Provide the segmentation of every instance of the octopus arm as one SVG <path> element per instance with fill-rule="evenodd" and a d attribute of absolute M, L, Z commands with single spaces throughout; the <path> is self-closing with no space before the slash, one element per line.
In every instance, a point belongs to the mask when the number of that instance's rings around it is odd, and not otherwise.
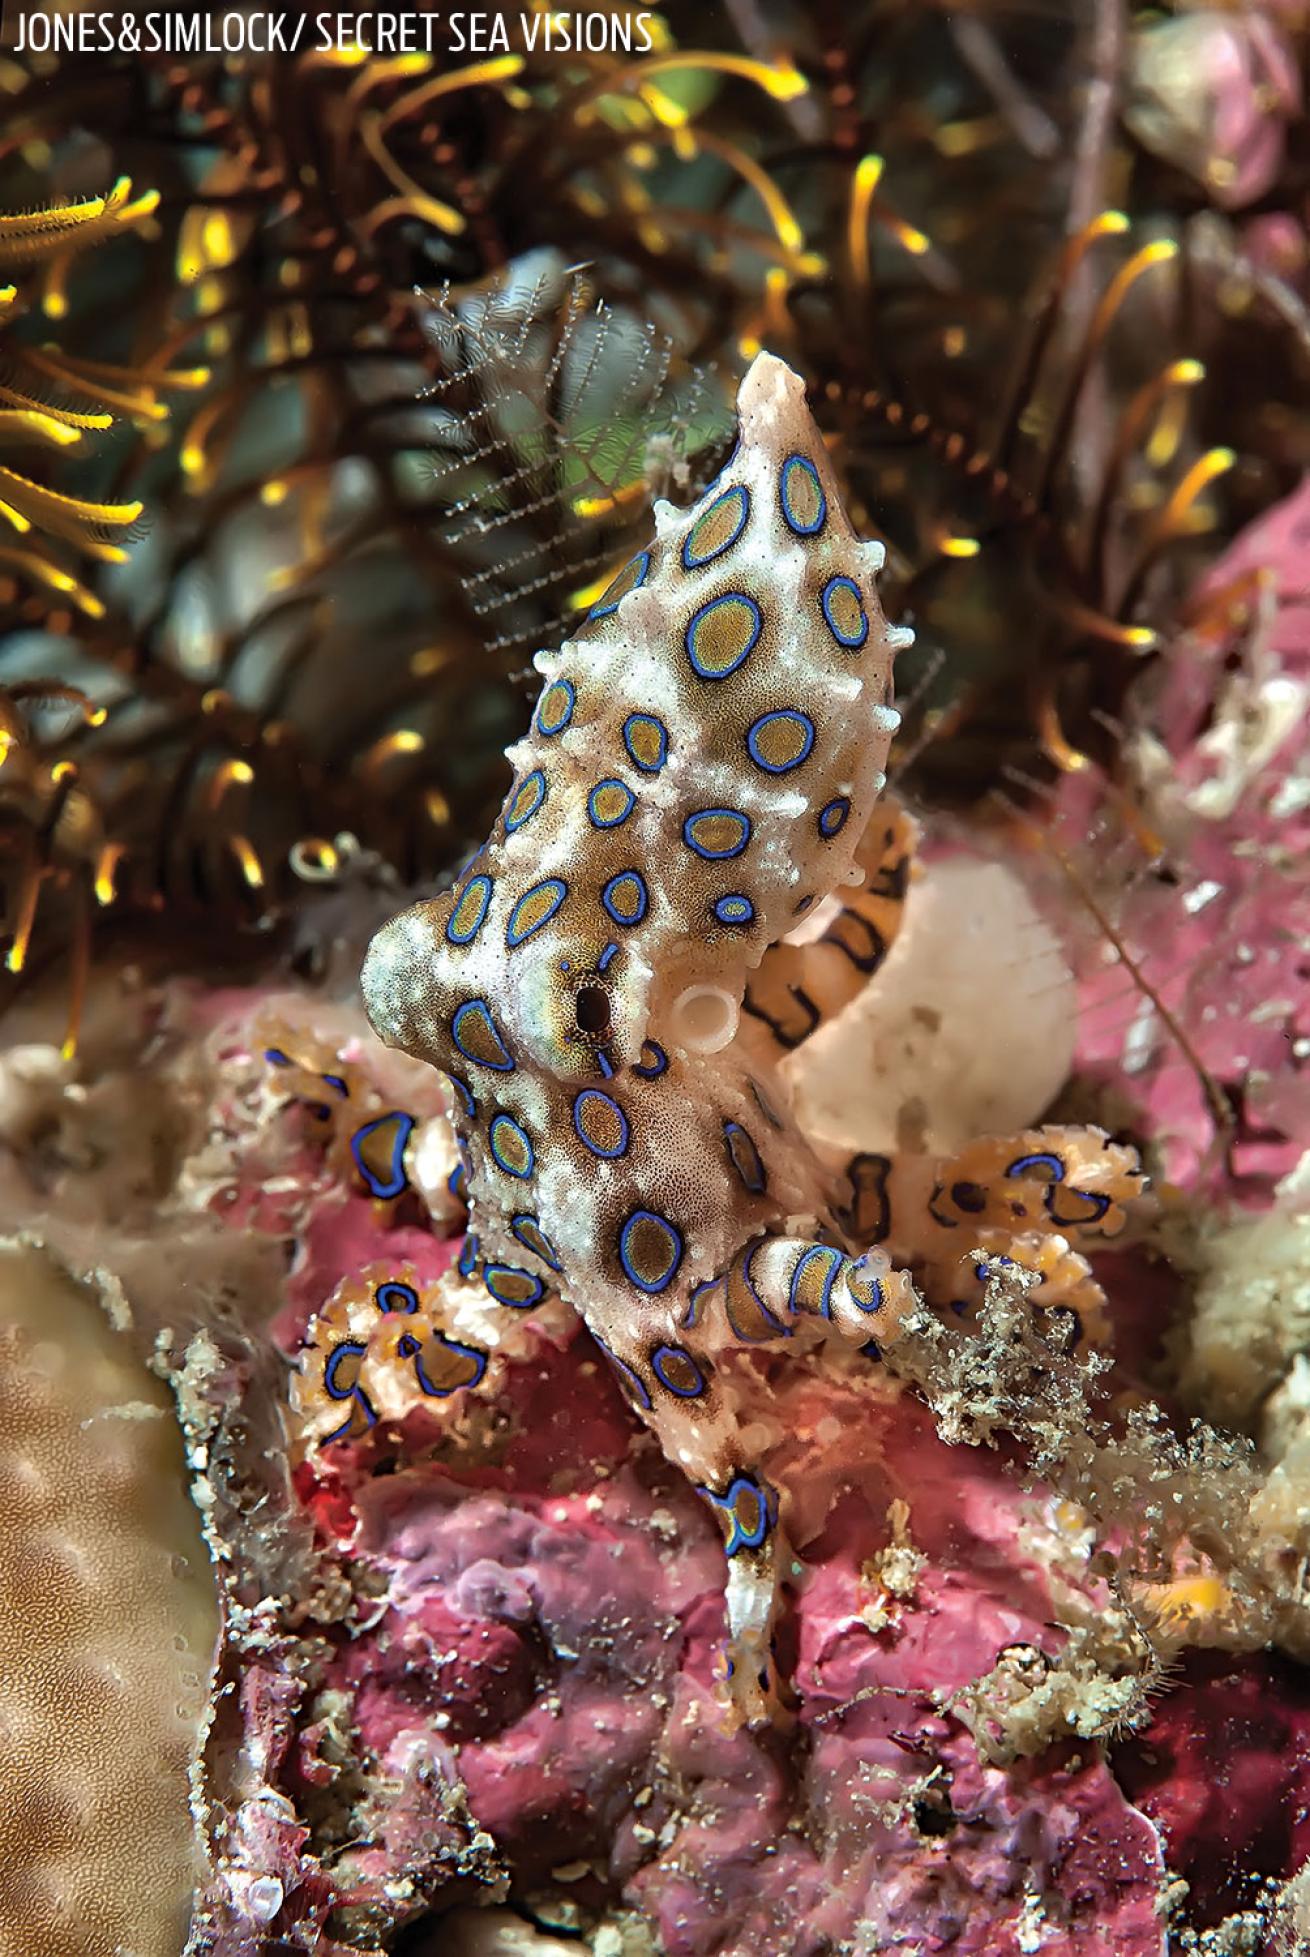
<path fill-rule="evenodd" d="M 841 1011 L 865 987 L 881 967 L 901 926 L 918 828 L 907 812 L 885 799 L 876 805 L 855 856 L 856 868 L 864 873 L 864 885 L 847 897 L 820 936 L 801 943 L 784 940 L 767 949 L 746 990 L 744 1030 L 753 1048 L 774 1058 L 801 1045 L 818 1027 Z"/>

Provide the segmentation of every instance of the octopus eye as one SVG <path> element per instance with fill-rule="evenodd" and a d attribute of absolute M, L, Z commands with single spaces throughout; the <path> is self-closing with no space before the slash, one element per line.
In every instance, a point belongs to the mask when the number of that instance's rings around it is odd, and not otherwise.
<path fill-rule="evenodd" d="M 593 985 L 585 985 L 580 988 L 576 998 L 575 1007 L 576 1022 L 579 1030 L 588 1035 L 596 1035 L 605 1032 L 610 1022 L 610 1006 L 607 993 L 601 988 Z"/>

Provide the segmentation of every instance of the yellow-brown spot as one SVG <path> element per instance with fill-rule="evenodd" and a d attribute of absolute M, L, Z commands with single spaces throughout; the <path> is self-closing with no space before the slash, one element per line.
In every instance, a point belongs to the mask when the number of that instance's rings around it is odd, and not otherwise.
<path fill-rule="evenodd" d="M 594 1154 L 604 1159 L 612 1159 L 626 1152 L 629 1136 L 628 1120 L 619 1105 L 608 1095 L 597 1089 L 585 1089 L 576 1098 L 574 1109 L 575 1128 L 580 1138 Z"/>
<path fill-rule="evenodd" d="M 762 629 L 762 615 L 754 600 L 742 594 L 728 593 L 703 605 L 692 617 L 686 629 L 685 645 L 693 670 L 703 679 L 721 680 L 739 669 L 755 645 Z"/>
<path fill-rule="evenodd" d="M 841 1263 L 841 1254 L 835 1248 L 821 1247 L 810 1250 L 801 1257 L 793 1277 L 790 1296 L 793 1310 L 810 1315 L 826 1315 L 832 1285 Z"/>
<path fill-rule="evenodd" d="M 827 613 L 833 629 L 844 642 L 852 643 L 863 635 L 866 623 L 865 616 L 857 594 L 848 583 L 840 582 L 833 585 L 827 596 Z"/>
<path fill-rule="evenodd" d="M 735 486 L 717 498 L 691 528 L 684 542 L 682 556 L 684 569 L 697 569 L 719 556 L 736 542 L 746 523 L 749 511 L 748 493 L 743 486 Z"/>
<path fill-rule="evenodd" d="M 492 890 L 491 880 L 484 876 L 476 876 L 465 886 L 452 912 L 447 929 L 447 938 L 458 944 L 468 943 L 476 934 L 486 914 Z"/>
<path fill-rule="evenodd" d="M 485 1369 L 485 1359 L 475 1351 L 447 1341 L 439 1335 L 433 1335 L 424 1344 L 418 1357 L 429 1389 L 441 1396 L 476 1383 Z"/>

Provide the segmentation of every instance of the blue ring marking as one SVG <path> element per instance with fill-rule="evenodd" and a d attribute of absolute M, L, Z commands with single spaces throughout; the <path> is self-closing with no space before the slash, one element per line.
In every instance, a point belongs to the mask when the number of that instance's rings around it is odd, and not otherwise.
<path fill-rule="evenodd" d="M 764 1319 L 779 1333 L 787 1337 L 792 1336 L 792 1328 L 786 1326 L 775 1316 L 759 1293 L 752 1274 L 753 1257 L 762 1246 L 758 1240 L 751 1247 L 741 1264 L 741 1275 L 746 1287 Z M 745 1339 L 733 1326 L 734 1331 L 742 1343 L 759 1343 L 761 1339 Z M 729 1295 L 729 1318 L 731 1321 L 731 1304 Z M 769 1335 L 765 1333 L 761 1337 L 766 1340 Z"/>
<path fill-rule="evenodd" d="M 651 1370 L 662 1385 L 678 1398 L 691 1399 L 700 1397 L 706 1390 L 705 1376 L 690 1353 L 680 1346 L 662 1344 L 655 1348 L 650 1357 Z M 668 1362 L 673 1359 L 685 1361 L 697 1380 L 694 1386 L 679 1386 L 669 1377 L 664 1369 Z"/>
<path fill-rule="evenodd" d="M 448 1073 L 447 1077 L 456 1090 L 464 1113 L 470 1119 L 475 1119 L 477 1115 L 477 1105 L 471 1089 L 465 1080 L 457 1074 Z"/>
<path fill-rule="evenodd" d="M 1092 1205 L 1092 1213 L 1087 1216 L 1062 1216 L 1055 1206 L 1056 1185 L 1052 1184 L 1047 1187 L 1046 1210 L 1053 1220 L 1067 1227 L 1076 1227 L 1097 1222 L 1105 1215 L 1111 1204 L 1111 1198 L 1103 1193 L 1086 1191 L 1070 1186 L 1066 1192 L 1069 1197 Z"/>
<path fill-rule="evenodd" d="M 682 545 L 681 559 L 684 570 L 696 570 L 712 562 L 733 546 L 739 539 L 749 519 L 750 509 L 749 492 L 744 485 L 735 485 L 718 496 L 693 523 Z M 698 526 L 733 498 L 741 498 L 741 507 L 735 527 L 725 541 L 703 554 L 692 554 L 692 538 Z"/>
<path fill-rule="evenodd" d="M 498 1262 L 491 1262 L 484 1267 L 483 1282 L 489 1294 L 499 1303 L 513 1309 L 528 1309 L 539 1301 L 545 1292 L 544 1282 L 535 1274 L 518 1267 Z M 503 1281 L 507 1277 L 526 1280 L 532 1289 L 530 1295 L 523 1298 L 504 1297 L 495 1287 L 497 1283 Z"/>
<path fill-rule="evenodd" d="M 698 1324 L 702 1302 L 705 1296 L 724 1283 L 724 1276 L 721 1272 L 719 1276 L 702 1281 L 692 1288 L 687 1310 L 681 1322 L 685 1329 L 694 1329 Z"/>
<path fill-rule="evenodd" d="M 451 1194 L 467 1205 L 467 1169 L 465 1163 L 461 1162 L 454 1167 L 447 1179 L 447 1187 Z"/>
<path fill-rule="evenodd" d="M 552 681 L 544 690 L 538 706 L 536 725 L 539 732 L 548 739 L 562 733 L 571 722 L 576 704 L 576 691 L 571 681 L 560 678 Z M 562 691 L 566 696 L 564 713 L 560 719 L 548 722 L 546 718 L 546 701 L 557 690 Z"/>
<path fill-rule="evenodd" d="M 462 946 L 471 942 L 483 924 L 490 904 L 493 888 L 492 878 L 484 873 L 472 878 L 460 893 L 453 907 L 445 928 L 445 936 L 449 944 Z M 454 918 L 471 892 L 476 892 L 477 915 L 471 925 L 463 930 L 455 930 Z"/>
<path fill-rule="evenodd" d="M 950 1198 L 956 1208 L 968 1214 L 981 1214 L 987 1208 L 987 1197 L 985 1189 L 979 1185 L 967 1180 L 958 1180 L 951 1185 Z"/>
<path fill-rule="evenodd" d="M 649 906 L 649 894 L 644 880 L 636 870 L 627 870 L 612 877 L 601 892 L 601 903 L 607 914 L 615 923 L 625 928 L 630 928 L 640 923 L 646 916 Z M 633 914 L 625 915 L 615 906 L 614 895 L 618 887 L 629 883 L 633 886 L 639 905 Z"/>
<path fill-rule="evenodd" d="M 1052 1170 L 1050 1180 L 1055 1183 L 1063 1182 L 1066 1172 L 1065 1165 L 1061 1158 L 1052 1153 L 1035 1152 L 1018 1158 L 1007 1167 L 1005 1174 L 1007 1178 L 1018 1177 L 1031 1167 L 1042 1166 Z"/>
<path fill-rule="evenodd" d="M 596 969 L 597 973 L 604 974 L 612 960 L 617 955 L 619 948 L 617 943 L 610 941 L 604 948 L 597 962 Z"/>
<path fill-rule="evenodd" d="M 594 828 L 601 830 L 616 828 L 627 820 L 637 800 L 628 785 L 615 777 L 599 780 L 589 793 L 587 804 L 589 820 Z M 596 804 L 598 796 L 606 789 L 618 789 L 626 798 L 626 803 L 620 814 L 604 818 L 598 814 Z"/>
<path fill-rule="evenodd" d="M 486 1001 L 475 999 L 464 1003 L 455 1011 L 451 1026 L 452 1039 L 458 1050 L 471 1062 L 498 1072 L 514 1072 L 515 1065 L 496 1026 Z M 486 1060 L 471 1052 L 464 1044 L 463 1026 L 469 1016 L 480 1020 L 502 1056 L 498 1059 Z"/>
<path fill-rule="evenodd" d="M 348 1387 L 338 1386 L 336 1375 L 342 1360 L 350 1355 L 363 1356 L 367 1351 L 367 1343 L 356 1341 L 343 1341 L 334 1347 L 326 1362 L 323 1375 L 325 1387 L 330 1397 L 341 1400 L 353 1397 L 358 1390 L 357 1382 Z"/>
<path fill-rule="evenodd" d="M 831 1318 L 831 1293 L 842 1264 L 841 1254 L 828 1246 L 811 1246 L 802 1256 L 795 1266 L 788 1296 L 788 1307 L 794 1315 L 800 1311 L 797 1295 L 803 1273 L 810 1263 L 818 1258 L 828 1259 L 829 1269 L 823 1283 L 820 1300 L 819 1315 L 825 1318 Z"/>
<path fill-rule="evenodd" d="M 752 829 L 750 818 L 740 811 L 713 806 L 695 812 L 684 820 L 682 831 L 684 844 L 703 860 L 714 861 L 732 859 L 743 853 L 751 839 Z M 724 817 L 733 819 L 739 826 L 739 840 L 732 846 L 715 850 L 707 849 L 696 841 L 693 833 L 694 825 L 706 817 Z"/>
<path fill-rule="evenodd" d="M 779 500 L 784 519 L 795 534 L 811 537 L 821 530 L 826 520 L 827 511 L 826 498 L 817 470 L 809 458 L 794 453 L 784 461 L 779 480 Z M 798 470 L 810 479 L 818 496 L 818 512 L 813 522 L 805 523 L 795 518 L 790 507 L 792 474 Z"/>
<path fill-rule="evenodd" d="M 684 646 L 693 669 L 698 676 L 709 681 L 720 681 L 737 672 L 753 650 L 761 634 L 763 621 L 760 607 L 748 594 L 740 592 L 728 592 L 708 601 L 699 607 L 688 622 L 684 635 Z M 730 664 L 718 669 L 708 669 L 701 664 L 696 651 L 696 637 L 701 624 L 707 614 L 726 603 L 740 603 L 745 605 L 752 614 L 752 625 L 749 637 Z"/>
<path fill-rule="evenodd" d="M 506 943 L 508 948 L 515 949 L 545 927 L 555 916 L 568 895 L 568 885 L 563 879 L 549 878 L 534 886 L 517 901 L 510 915 L 506 930 Z M 524 907 L 545 892 L 549 892 L 551 896 L 549 907 L 533 922 L 521 929 L 518 920 Z"/>
<path fill-rule="evenodd" d="M 619 605 L 630 593 L 643 585 L 649 572 L 650 560 L 650 550 L 642 550 L 622 568 L 610 584 L 618 582 L 634 564 L 640 565 L 639 574 L 617 599 L 609 603 L 599 602 L 587 613 L 588 621 L 603 619 L 617 611 Z"/>
<path fill-rule="evenodd" d="M 729 1517 L 730 1532 L 725 1543 L 725 1553 L 729 1558 L 741 1549 L 758 1547 L 763 1543 L 771 1525 L 771 1504 L 763 1486 L 748 1475 L 742 1474 L 735 1477 L 724 1494 L 719 1495 L 705 1485 L 698 1485 L 698 1490 L 711 1504 Z M 758 1507 L 757 1519 L 750 1534 L 742 1528 L 735 1506 L 744 1490 L 756 1496 Z"/>
<path fill-rule="evenodd" d="M 719 923 L 735 926 L 744 926 L 754 921 L 756 913 L 752 902 L 743 893 L 726 893 L 715 900 L 712 908 L 714 916 Z"/>
<path fill-rule="evenodd" d="M 408 1283 L 396 1280 L 383 1282 L 375 1290 L 374 1299 L 379 1309 L 385 1313 L 399 1312 L 407 1314 L 416 1312 L 419 1308 L 419 1298 L 416 1289 Z"/>
<path fill-rule="evenodd" d="M 489 1136 L 490 1151 L 497 1165 L 503 1172 L 517 1179 L 526 1180 L 531 1178 L 535 1170 L 535 1151 L 530 1137 L 518 1122 L 502 1111 L 496 1114 L 490 1123 Z M 502 1152 L 504 1144 L 501 1139 L 506 1130 L 527 1153 L 527 1167 L 521 1167 L 506 1159 Z"/>
<path fill-rule="evenodd" d="M 782 775 L 803 764 L 813 750 L 815 738 L 815 727 L 810 717 L 798 709 L 781 709 L 765 713 L 753 723 L 747 733 L 746 744 L 752 761 L 765 772 L 774 775 Z M 758 749 L 758 738 L 761 730 L 777 721 L 800 722 L 803 726 L 805 741 L 802 751 L 793 760 L 779 764 L 769 762 Z"/>
<path fill-rule="evenodd" d="M 754 1139 L 742 1125 L 732 1120 L 726 1120 L 724 1124 L 724 1134 L 733 1168 L 748 1191 L 754 1194 L 763 1194 L 767 1185 L 767 1178 L 762 1159 Z M 744 1155 L 752 1173 L 748 1176 L 743 1169 L 736 1150 L 732 1146 L 734 1137 L 739 1137 L 744 1146 Z"/>
<path fill-rule="evenodd" d="M 264 1059 L 277 1067 L 289 1067 L 294 1064 L 291 1058 L 282 1049 L 271 1047 L 264 1050 Z"/>
<path fill-rule="evenodd" d="M 641 1050 L 644 1057 L 649 1052 L 653 1057 L 648 1061 L 633 1065 L 632 1072 L 639 1077 L 652 1080 L 660 1077 L 667 1071 L 669 1064 L 668 1057 L 664 1050 L 655 1041 L 645 1040 Z"/>
<path fill-rule="evenodd" d="M 422 1364 L 421 1345 L 407 1334 L 398 1342 L 398 1350 L 403 1357 L 411 1358 L 420 1388 L 427 1397 L 447 1397 L 456 1392 L 470 1390 L 480 1384 L 485 1374 L 488 1362 L 488 1354 L 452 1338 L 443 1333 L 437 1333 L 437 1338 L 444 1347 L 476 1362 L 477 1370 L 472 1378 L 452 1387 L 437 1387 Z"/>
<path fill-rule="evenodd" d="M 338 1401 L 354 1400 L 362 1411 L 370 1428 L 377 1423 L 378 1416 L 366 1394 L 358 1382 L 347 1388 L 336 1383 L 336 1372 L 343 1359 L 349 1355 L 364 1355 L 367 1350 L 367 1345 L 354 1341 L 343 1341 L 333 1348 L 325 1364 L 323 1376 L 325 1388 L 330 1397 Z M 324 1437 L 324 1445 L 348 1435 L 354 1417 L 352 1412 L 342 1424 Z"/>
<path fill-rule="evenodd" d="M 616 1101 L 602 1091 L 586 1087 L 575 1098 L 573 1109 L 573 1124 L 578 1137 L 593 1155 L 603 1160 L 614 1160 L 626 1154 L 630 1141 L 630 1126 L 625 1113 Z M 588 1103 L 598 1101 L 618 1118 L 620 1129 L 620 1142 L 613 1148 L 601 1148 L 585 1133 L 580 1112 L 584 1102 Z"/>
<path fill-rule="evenodd" d="M 597 1048 L 594 1056 L 600 1068 L 603 1077 L 608 1080 L 614 1078 L 615 1068 L 604 1048 Z"/>
<path fill-rule="evenodd" d="M 415 1118 L 404 1111 L 391 1110 L 364 1124 L 351 1135 L 349 1145 L 356 1167 L 370 1194 L 377 1199 L 384 1200 L 399 1196 L 408 1185 L 403 1159 L 405 1149 L 416 1125 Z M 395 1134 L 391 1145 L 390 1174 L 386 1180 L 379 1178 L 363 1160 L 363 1145 L 371 1135 L 390 1123 L 395 1123 Z"/>
<path fill-rule="evenodd" d="M 668 758 L 669 736 L 664 724 L 654 715 L 639 712 L 628 715 L 623 724 L 622 735 L 625 748 L 634 766 L 643 773 L 656 774 L 663 768 Z M 658 759 L 653 763 L 640 759 L 635 749 L 632 731 L 635 724 L 655 729 L 658 742 Z"/>
<path fill-rule="evenodd" d="M 526 790 L 531 792 L 531 804 L 511 819 L 508 811 L 503 819 L 506 834 L 514 834 L 537 812 L 546 798 L 547 783 L 544 771 L 538 768 L 530 773 L 515 787 L 507 801 L 506 807 L 507 811 L 515 807 Z"/>
<path fill-rule="evenodd" d="M 620 1378 L 629 1388 L 638 1405 L 649 1411 L 653 1404 L 648 1388 L 634 1368 L 616 1354 L 596 1332 L 592 1331 L 591 1336 Z"/>
<path fill-rule="evenodd" d="M 648 1295 L 657 1295 L 666 1290 L 676 1274 L 684 1253 L 684 1242 L 681 1232 L 665 1218 L 650 1210 L 639 1208 L 633 1211 L 623 1226 L 619 1236 L 619 1254 L 624 1273 L 635 1286 Z M 628 1240 L 635 1227 L 643 1221 L 652 1223 L 668 1233 L 670 1241 L 670 1257 L 665 1271 L 655 1280 L 644 1278 L 635 1272 L 629 1257 Z"/>
<path fill-rule="evenodd" d="M 831 840 L 836 837 L 844 826 L 850 813 L 850 802 L 848 798 L 839 796 L 827 803 L 819 813 L 817 823 L 820 835 L 826 840 Z"/>
<path fill-rule="evenodd" d="M 513 1235 L 523 1246 L 539 1257 L 556 1273 L 563 1271 L 558 1256 L 536 1217 L 526 1212 L 514 1214 L 510 1227 Z M 524 1232 L 525 1225 L 531 1225 L 537 1241 L 531 1240 Z"/>
<path fill-rule="evenodd" d="M 460 1253 L 457 1266 L 460 1275 L 467 1278 L 475 1272 L 479 1255 L 479 1239 L 475 1233 L 469 1232 L 465 1237 Z"/>
<path fill-rule="evenodd" d="M 848 1260 L 845 1267 L 847 1290 L 853 1302 L 862 1313 L 873 1314 L 881 1310 L 885 1302 L 885 1295 L 881 1280 L 876 1278 L 867 1281 L 871 1296 L 870 1302 L 866 1302 L 857 1286 L 864 1287 L 867 1279 L 860 1272 L 865 1259 L 861 1257 Z"/>
<path fill-rule="evenodd" d="M 826 623 L 833 636 L 845 650 L 858 650 L 866 643 L 869 635 L 869 621 L 860 590 L 853 580 L 844 576 L 833 576 L 823 588 L 820 601 Z M 853 637 L 843 632 L 834 620 L 831 609 L 832 594 L 839 589 L 849 591 L 855 597 L 861 626 Z"/>
<path fill-rule="evenodd" d="M 320 1077 L 324 1082 L 338 1092 L 342 1098 L 349 1098 L 349 1089 L 343 1077 L 329 1073 L 323 1073 Z"/>
<path fill-rule="evenodd" d="M 1070 1186 L 1067 1191 L 1069 1196 L 1092 1206 L 1091 1215 L 1080 1217 L 1059 1215 L 1054 1206 L 1056 1191 L 1066 1180 L 1067 1168 L 1060 1156 L 1047 1152 L 1036 1152 L 1017 1159 L 1008 1166 L 1005 1172 L 1007 1178 L 1020 1176 L 1029 1168 L 1041 1166 L 1051 1169 L 1050 1179 L 1046 1181 L 1045 1207 L 1054 1220 L 1069 1228 L 1099 1221 L 1108 1211 L 1111 1201 L 1109 1196 L 1101 1192 L 1086 1192 Z"/>

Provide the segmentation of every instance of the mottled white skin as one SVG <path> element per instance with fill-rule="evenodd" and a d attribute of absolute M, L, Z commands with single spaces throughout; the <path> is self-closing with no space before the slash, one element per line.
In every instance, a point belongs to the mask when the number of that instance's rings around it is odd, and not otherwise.
<path fill-rule="evenodd" d="M 457 1082 L 471 1219 L 463 1268 L 516 1309 L 554 1288 L 583 1316 L 666 1449 L 717 1506 L 729 1554 L 733 1695 L 745 1717 L 765 1717 L 770 1703 L 768 1635 L 776 1600 L 772 1495 L 753 1477 L 729 1377 L 713 1363 L 724 1345 L 790 1338 L 800 1323 L 863 1343 L 913 1302 L 907 1283 L 834 1252 L 806 1266 L 818 1289 L 795 1276 L 816 1241 L 843 1246 L 831 1178 L 784 1112 L 783 1094 L 762 1075 L 759 1041 L 731 1037 L 750 971 L 820 898 L 861 876 L 855 857 L 885 782 L 893 644 L 872 584 L 884 553 L 853 535 L 799 378 L 773 356 L 760 355 L 739 390 L 739 444 L 719 477 L 691 512 L 657 504 L 654 540 L 639 583 L 625 570 L 574 639 L 536 659 L 547 682 L 529 735 L 509 752 L 516 780 L 490 839 L 450 895 L 407 911 L 374 938 L 361 981 L 369 1014 L 381 1038 L 444 1069 Z M 727 548 L 704 564 L 693 560 L 730 535 L 749 498 L 748 516 Z M 530 915 L 515 907 L 546 882 Z"/>

